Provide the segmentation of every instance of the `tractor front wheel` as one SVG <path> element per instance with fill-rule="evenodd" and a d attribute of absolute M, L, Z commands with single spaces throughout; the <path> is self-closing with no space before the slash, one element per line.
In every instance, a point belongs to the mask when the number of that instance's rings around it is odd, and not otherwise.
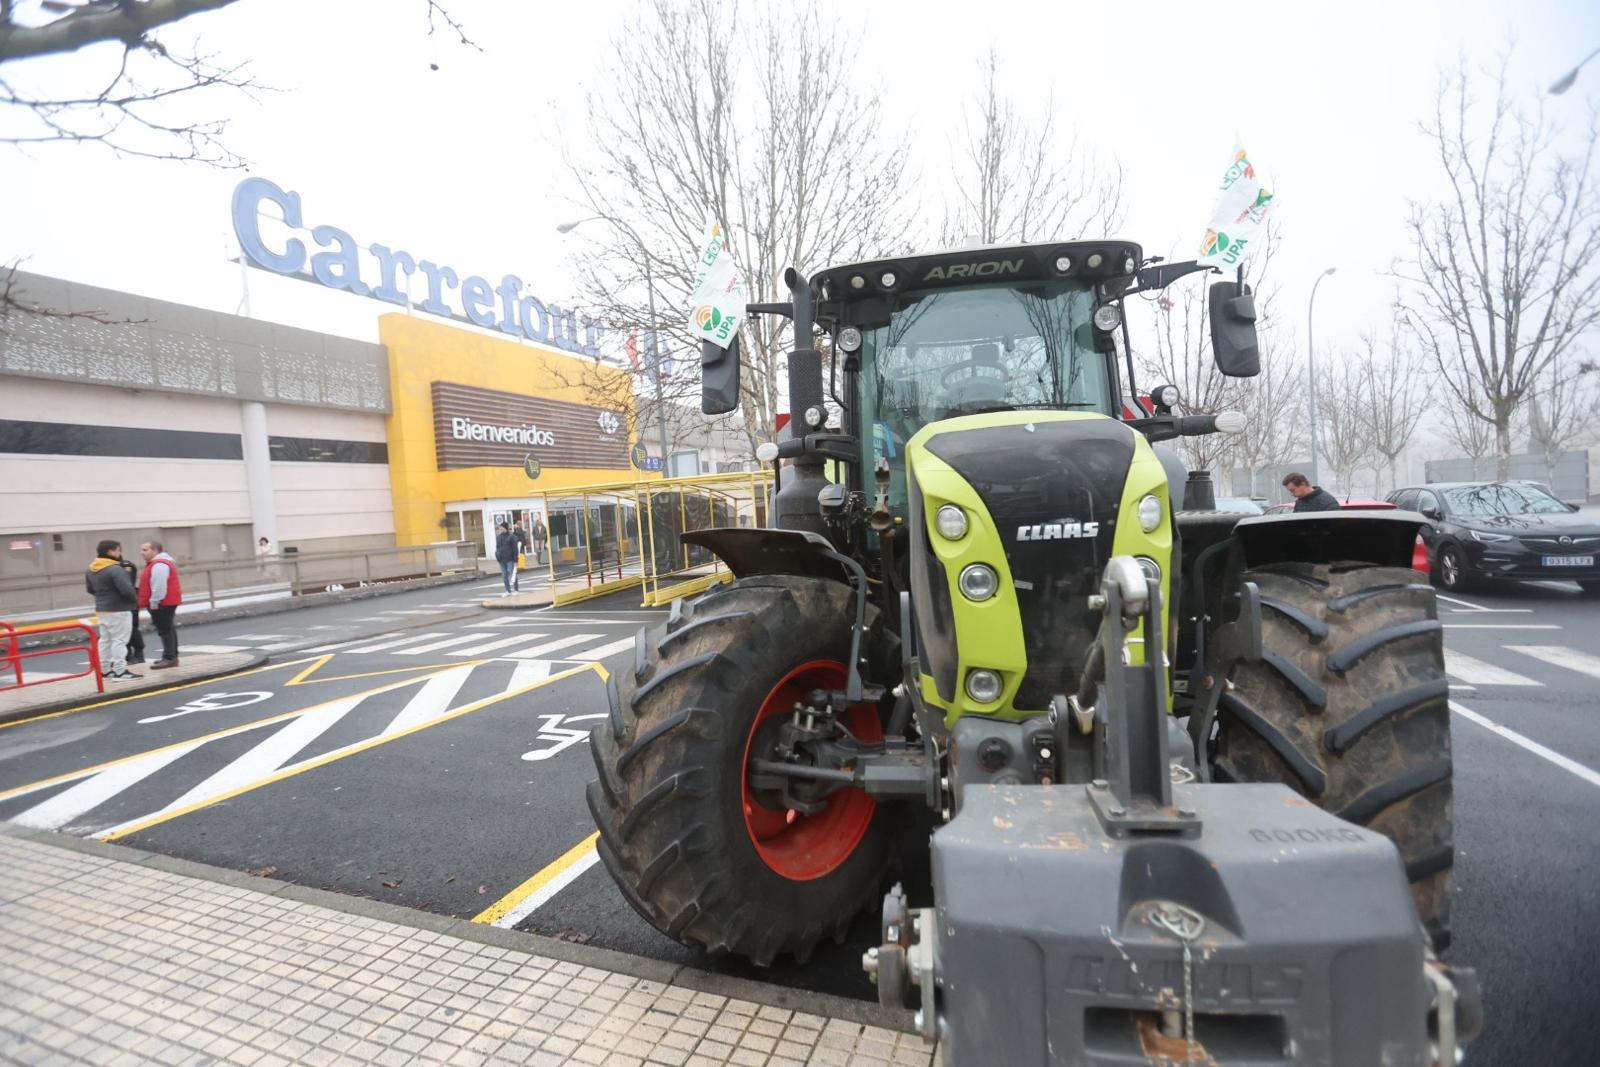
<path fill-rule="evenodd" d="M 890 852 L 886 812 L 858 788 L 838 790 L 810 813 L 770 806 L 749 787 L 748 768 L 753 759 L 768 759 L 776 719 L 788 716 L 815 689 L 844 689 L 854 610 L 854 592 L 838 582 L 782 576 L 741 579 L 690 602 L 665 626 L 642 632 L 633 668 L 608 683 L 609 717 L 593 731 L 591 747 L 599 774 L 586 795 L 600 834 L 598 853 L 632 907 L 669 937 L 713 951 L 740 954 L 765 967 L 783 952 L 804 963 L 824 936 L 842 941 L 853 917 L 876 901 Z M 861 742 L 882 739 L 880 708 L 865 704 L 837 712 L 841 721 Z M 875 647 L 876 613 L 869 606 L 866 648 Z"/>
<path fill-rule="evenodd" d="M 1352 563 L 1328 564 L 1280 563 L 1244 572 L 1244 579 L 1258 584 L 1262 602 L 1264 658 L 1238 667 L 1220 701 L 1214 768 L 1217 779 L 1247 782 L 1283 781 L 1327 811 L 1392 838 L 1404 861 L 1417 909 L 1439 953 L 1449 944 L 1450 886 L 1453 861 L 1452 766 L 1448 692 L 1434 590 L 1413 570 Z"/>

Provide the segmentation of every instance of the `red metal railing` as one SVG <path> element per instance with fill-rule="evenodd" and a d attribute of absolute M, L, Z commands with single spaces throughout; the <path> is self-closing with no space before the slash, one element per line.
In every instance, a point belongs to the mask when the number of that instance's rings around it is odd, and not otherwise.
<path fill-rule="evenodd" d="M 5 649 L 0 655 L 3 673 L 14 673 L 15 682 L 0 686 L 2 691 L 93 675 L 98 691 L 104 692 L 104 679 L 101 671 L 97 627 L 83 621 L 53 623 L 19 628 L 0 620 L 0 646 Z M 23 660 L 39 657 L 65 654 L 73 652 L 88 652 L 88 670 L 24 682 Z M 25 652 L 20 649 L 20 638 L 44 633 L 69 631 L 81 629 L 87 636 L 87 644 L 59 646 Z"/>

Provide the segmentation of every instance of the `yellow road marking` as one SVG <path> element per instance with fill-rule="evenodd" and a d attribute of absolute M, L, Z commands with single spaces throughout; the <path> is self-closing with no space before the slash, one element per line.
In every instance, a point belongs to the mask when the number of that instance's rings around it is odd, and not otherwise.
<path fill-rule="evenodd" d="M 121 764 L 175 748 L 205 743 L 299 716 L 342 701 L 364 698 L 420 682 L 433 675 L 415 677 L 393 682 L 359 693 L 351 694 L 309 706 L 275 714 L 256 721 L 239 725 L 119 758 L 97 765 L 80 769 L 0 792 L 0 801 L 55 784 L 86 777 Z"/>
<path fill-rule="evenodd" d="M 475 923 L 493 924 L 594 850 L 599 835 L 596 831 L 477 915 L 471 920 Z"/>
<path fill-rule="evenodd" d="M 145 690 L 106 700 L 11 722 L 0 723 L 0 729 L 33 723 L 68 714 L 95 709 L 137 699 L 142 699 L 207 684 L 215 684 L 264 672 L 296 666 L 309 661 L 301 659 L 265 665 L 236 673 L 173 685 L 165 688 Z"/>
<path fill-rule="evenodd" d="M 226 793 L 168 812 L 145 819 L 116 831 L 96 835 L 100 840 L 114 841 L 223 801 L 391 742 L 558 681 L 596 669 L 595 664 L 586 664 L 547 678 L 543 680 L 478 701 L 396 733 L 383 735 L 339 749 L 312 760 L 290 767 Z M 393 687 L 410 684 L 414 679 L 393 683 Z"/>
<path fill-rule="evenodd" d="M 338 653 L 328 653 L 322 655 L 293 678 L 283 684 L 287 687 L 350 680 L 427 670 L 440 670 L 452 667 L 480 665 L 488 660 L 464 660 L 448 664 L 418 665 L 339 676 L 310 678 Z"/>

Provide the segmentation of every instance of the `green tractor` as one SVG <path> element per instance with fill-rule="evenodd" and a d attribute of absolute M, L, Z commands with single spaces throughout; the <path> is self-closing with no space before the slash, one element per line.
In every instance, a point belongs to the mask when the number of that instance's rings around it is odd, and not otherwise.
<path fill-rule="evenodd" d="M 854 916 L 881 907 L 882 941 L 862 959 L 884 1005 L 907 1010 L 949 1063 L 1450 1064 L 1479 1021 L 1472 972 L 1448 966 L 1453 770 L 1441 630 L 1431 587 L 1409 567 L 1421 516 L 1393 511 L 1242 516 L 1214 511 L 1207 475 L 1187 472 L 1162 440 L 1240 429 L 1240 415 L 1182 416 L 1170 385 L 1137 399 L 1124 307 L 1205 267 L 1146 260 L 1137 244 L 1105 240 L 967 249 L 831 268 L 811 278 L 787 271 L 791 300 L 748 309 L 791 318 L 797 346 L 788 359 L 791 431 L 762 457 L 780 462 L 772 529 L 720 529 L 684 535 L 723 559 L 736 580 L 674 606 L 664 625 L 640 632 L 632 665 L 608 682 L 609 715 L 592 736 L 598 776 L 587 791 L 603 861 L 631 906 L 672 939 L 768 965 L 783 954 L 805 962 L 823 938 L 842 942 Z M 1213 356 L 1224 375 L 1259 371 L 1253 298 L 1241 279 L 1210 286 Z M 722 414 L 738 401 L 738 344 L 702 352 L 703 410 Z"/>

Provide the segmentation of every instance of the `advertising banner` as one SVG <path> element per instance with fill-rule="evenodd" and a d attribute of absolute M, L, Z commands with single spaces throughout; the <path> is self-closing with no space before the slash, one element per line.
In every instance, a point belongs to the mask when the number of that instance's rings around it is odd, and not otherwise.
<path fill-rule="evenodd" d="M 696 337 L 710 341 L 725 349 L 729 346 L 744 315 L 747 301 L 746 289 L 720 224 L 714 220 L 709 224 L 697 266 L 698 271 L 691 300 L 690 327 Z"/>
<path fill-rule="evenodd" d="M 1264 188 L 1243 146 L 1237 145 L 1231 165 L 1224 175 L 1198 261 L 1202 264 L 1226 268 L 1235 267 L 1240 263 L 1264 222 L 1273 203 L 1273 194 Z"/>
<path fill-rule="evenodd" d="M 625 413 L 592 406 L 439 381 L 431 383 L 437 464 L 440 471 L 480 467 L 520 467 L 533 479 L 542 468 L 584 468 L 626 470 L 631 460 Z"/>

